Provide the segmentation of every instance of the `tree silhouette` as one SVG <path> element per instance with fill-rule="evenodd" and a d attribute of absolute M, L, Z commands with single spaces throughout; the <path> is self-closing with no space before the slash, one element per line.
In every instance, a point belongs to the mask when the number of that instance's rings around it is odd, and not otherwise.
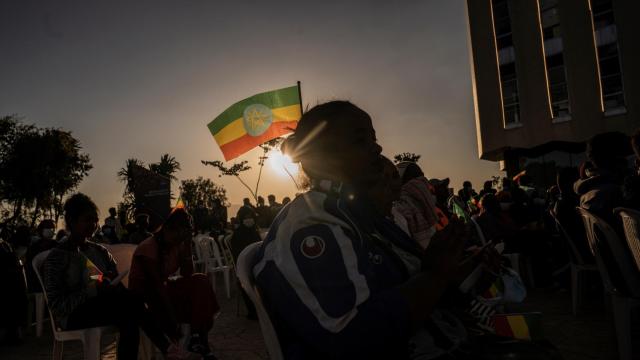
<path fill-rule="evenodd" d="M 46 216 L 57 220 L 61 213 L 64 196 L 76 188 L 92 167 L 89 156 L 82 153 L 79 141 L 72 136 L 71 132 L 53 128 L 38 128 L 32 125 L 23 125 L 17 116 L 0 117 L 0 193 L 3 203 L 8 203 L 12 210 L 9 221 L 29 218 L 32 227 L 40 216 Z"/>
<path fill-rule="evenodd" d="M 181 181 L 180 193 L 180 197 L 188 210 L 192 215 L 194 219 L 194 223 L 198 229 L 205 229 L 220 228 L 226 220 L 226 206 L 228 206 L 226 191 L 222 186 L 215 184 L 212 180 L 204 178 L 200 176 L 195 179 L 189 179 Z"/>
<path fill-rule="evenodd" d="M 249 192 L 255 201 L 257 202 L 259 184 L 261 179 L 262 169 L 268 157 L 268 153 L 277 147 L 283 141 L 283 137 L 277 137 L 258 146 L 263 150 L 263 154 L 258 159 L 259 172 L 254 190 L 242 179 L 241 174 L 246 171 L 250 170 L 252 167 L 248 165 L 248 161 L 244 161 L 233 163 L 229 166 L 226 166 L 224 162 L 219 160 L 211 161 L 202 160 L 201 163 L 206 166 L 211 166 L 215 168 L 219 171 L 218 177 L 227 176 L 235 176 Z"/>
<path fill-rule="evenodd" d="M 394 163 L 397 164 L 401 162 L 406 161 L 417 163 L 421 157 L 421 155 L 409 152 L 406 152 L 394 155 Z"/>

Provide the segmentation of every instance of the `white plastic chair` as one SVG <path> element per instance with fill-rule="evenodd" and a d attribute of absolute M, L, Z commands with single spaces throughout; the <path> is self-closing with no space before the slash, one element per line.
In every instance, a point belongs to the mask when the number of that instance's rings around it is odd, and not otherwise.
<path fill-rule="evenodd" d="M 259 242 L 248 245 L 239 255 L 237 261 L 236 273 L 240 281 L 241 285 L 255 306 L 257 312 L 262 334 L 271 360 L 283 360 L 284 358 L 278 337 L 269 315 L 264 306 L 259 292 L 255 284 L 252 270 L 256 254 L 262 242 Z"/>
<path fill-rule="evenodd" d="M 35 323 L 31 323 L 31 326 L 35 324 L 36 334 L 37 337 L 41 337 L 43 331 L 44 317 L 44 313 L 45 301 L 44 296 L 42 292 L 35 292 L 33 293 L 29 293 L 28 295 L 33 298 L 34 303 L 35 307 Z M 31 315 L 29 315 L 31 320 Z"/>
<path fill-rule="evenodd" d="M 580 253 L 573 239 L 566 231 L 555 215 L 554 211 L 550 211 L 550 215 L 555 219 L 556 226 L 561 235 L 564 239 L 569 249 L 570 255 L 571 282 L 572 296 L 572 309 L 573 315 L 576 315 L 579 307 L 584 289 L 583 290 L 584 280 L 584 274 L 587 272 L 598 272 L 598 265 L 587 262 Z"/>
<path fill-rule="evenodd" d="M 626 241 L 630 249 L 638 271 L 640 271 L 640 211 L 626 208 L 617 208 L 613 211 L 620 215 L 622 219 Z"/>
<path fill-rule="evenodd" d="M 578 208 L 584 223 L 590 247 L 595 256 L 597 265 L 606 290 L 610 294 L 612 301 L 618 344 L 619 357 L 621 360 L 634 359 L 639 356 L 637 345 L 634 353 L 634 343 L 633 338 L 637 338 L 637 334 L 632 334 L 632 329 L 638 325 L 632 326 L 632 314 L 640 308 L 640 275 L 632 258 L 631 251 L 628 247 L 618 236 L 611 226 L 601 219 L 584 209 Z M 619 278 L 614 277 L 610 274 L 619 274 Z"/>
<path fill-rule="evenodd" d="M 230 243 L 230 239 L 232 238 L 232 234 L 225 235 L 219 235 L 218 242 L 221 248 L 222 255 L 224 259 L 226 265 L 230 266 L 233 270 L 235 267 L 235 262 L 232 253 Z"/>
<path fill-rule="evenodd" d="M 84 360 L 100 360 L 101 338 L 103 333 L 114 333 L 118 331 L 113 327 L 97 327 L 84 329 L 65 331 L 58 327 L 50 310 L 47 302 L 47 307 L 49 311 L 54 338 L 53 353 L 53 360 L 62 360 L 63 341 L 81 341 L 83 345 Z M 44 290 L 44 284 L 40 274 L 40 270 L 51 250 L 49 250 L 36 255 L 32 261 L 32 265 L 39 281 L 43 289 L 43 294 L 46 301 L 46 293 Z"/>
<path fill-rule="evenodd" d="M 199 236 L 194 239 L 197 257 L 199 259 L 196 261 L 204 265 L 204 273 L 210 276 L 213 289 L 216 290 L 216 273 L 221 272 L 223 273 L 225 281 L 227 299 L 231 297 L 230 292 L 230 277 L 229 275 L 231 267 L 225 264 L 218 246 L 214 238 L 206 236 Z"/>

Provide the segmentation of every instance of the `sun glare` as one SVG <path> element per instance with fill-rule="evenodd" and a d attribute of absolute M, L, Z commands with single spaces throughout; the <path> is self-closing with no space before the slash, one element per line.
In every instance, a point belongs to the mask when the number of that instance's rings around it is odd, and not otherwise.
<path fill-rule="evenodd" d="M 267 160 L 274 172 L 281 176 L 295 176 L 298 172 L 298 164 L 293 163 L 288 155 L 284 155 L 279 151 L 272 151 L 269 155 L 269 159 Z"/>

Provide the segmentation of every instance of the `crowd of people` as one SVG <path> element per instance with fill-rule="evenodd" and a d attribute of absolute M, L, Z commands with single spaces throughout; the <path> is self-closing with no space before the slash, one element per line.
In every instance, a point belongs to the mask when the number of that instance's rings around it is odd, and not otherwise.
<path fill-rule="evenodd" d="M 514 286 L 527 293 L 509 254 L 522 254 L 531 264 L 529 277 L 540 286 L 566 286 L 555 271 L 569 261 L 565 243 L 559 240 L 557 223 L 567 230 L 585 260 L 594 261 L 576 207 L 582 207 L 620 229 L 612 209 L 623 206 L 640 210 L 640 131 L 630 138 L 616 132 L 597 135 L 587 143 L 586 160 L 579 168 L 559 168 L 556 185 L 544 189 L 525 171 L 512 178 L 486 181 L 479 192 L 466 180 L 455 194 L 448 178 L 427 178 L 428 170 L 411 161 L 394 162 L 383 156 L 369 114 L 348 101 L 334 101 L 318 105 L 304 113 L 294 133 L 283 142 L 281 150 L 299 163 L 309 183 L 307 191 L 278 203 L 275 196 L 257 197 L 255 206 L 248 198 L 227 225 L 234 260 L 247 245 L 263 240 L 252 271 L 279 338 L 286 359 L 519 359 L 561 359 L 555 347 L 545 339 L 518 340 L 504 336 L 493 327 L 493 316 L 507 300 L 487 293 L 504 276 L 515 277 Z M 133 224 L 124 224 L 113 208 L 98 230 L 98 209 L 88 196 L 77 193 L 69 198 L 64 207 L 65 229 L 56 233 L 56 223 L 44 219 L 31 235 L 29 227 L 20 227 L 10 233 L 3 231 L 0 246 L 3 283 L 16 290 L 2 298 L 1 310 L 12 309 L 2 316 L 6 341 L 17 340 L 28 302 L 26 293 L 43 291 L 32 266 L 23 266 L 45 251 L 50 251 L 41 270 L 50 309 L 61 328 L 72 329 L 114 324 L 120 332 L 118 359 L 136 359 L 140 328 L 167 358 L 214 357 L 207 339 L 220 305 L 207 277 L 194 271 L 192 250 L 194 234 L 218 230 L 198 228 L 185 208 L 174 209 L 159 229 L 150 232 L 148 215 L 138 214 Z M 118 283 L 119 274 L 113 257 L 101 243 L 129 243 L 137 245 L 131 263 L 128 288 Z M 192 334 L 186 351 L 178 344 L 183 334 L 179 324 L 190 324 Z M 258 318 L 251 300 L 243 293 L 250 319 Z M 20 279 L 20 271 L 26 271 L 26 287 Z"/>

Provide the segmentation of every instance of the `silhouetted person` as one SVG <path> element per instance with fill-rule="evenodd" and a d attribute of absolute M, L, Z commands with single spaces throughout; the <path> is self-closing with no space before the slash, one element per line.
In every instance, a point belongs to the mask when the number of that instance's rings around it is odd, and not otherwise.
<path fill-rule="evenodd" d="M 4 338 L 0 338 L 0 344 L 16 345 L 22 341 L 21 326 L 26 323 L 27 308 L 28 304 L 26 289 L 21 262 L 15 253 L 11 244 L 0 237 L 0 287 L 2 290 L 2 295 L 0 295 L 0 330 L 4 330 Z"/>
<path fill-rule="evenodd" d="M 104 226 L 102 228 L 103 235 L 107 240 L 108 242 L 116 244 L 120 241 L 119 237 L 121 236 L 122 228 L 119 220 L 116 216 L 116 209 L 112 207 L 109 210 L 109 217 L 105 218 L 104 222 Z"/>
<path fill-rule="evenodd" d="M 473 188 L 472 183 L 469 181 L 464 181 L 463 183 L 463 187 L 458 192 L 458 197 L 465 203 L 469 202 L 471 199 L 477 196 L 477 194 Z"/>
<path fill-rule="evenodd" d="M 270 226 L 273 220 L 278 214 L 282 208 L 282 204 L 278 203 L 276 199 L 275 195 L 271 194 L 269 195 L 268 196 L 269 207 L 271 218 L 269 223 L 269 227 Z"/>
<path fill-rule="evenodd" d="M 489 180 L 487 181 L 485 181 L 483 185 L 483 188 L 478 195 L 479 198 L 483 197 L 486 194 L 496 194 L 497 190 L 493 188 L 493 181 Z"/>
<path fill-rule="evenodd" d="M 248 226 L 257 226 L 257 215 L 255 209 L 250 202 L 249 198 L 243 198 L 243 206 L 237 211 L 236 219 L 238 223 L 244 223 Z"/>
<path fill-rule="evenodd" d="M 613 213 L 613 209 L 623 205 L 623 199 L 622 186 L 624 178 L 630 173 L 625 157 L 630 151 L 629 139 L 626 135 L 615 132 L 596 135 L 588 142 L 586 155 L 593 167 L 585 169 L 586 179 L 577 181 L 574 185 L 574 190 L 580 197 L 580 206 L 598 216 L 611 224 L 616 224 L 617 220 Z"/>
<path fill-rule="evenodd" d="M 89 240 L 97 227 L 98 217 L 97 207 L 88 196 L 79 193 L 69 197 L 64 206 L 65 223 L 70 232 L 68 239 L 54 248 L 45 260 L 41 273 L 44 277 L 44 283 L 49 306 L 58 326 L 65 330 L 72 330 L 111 325 L 116 326 L 120 334 L 117 351 L 118 359 L 129 360 L 137 359 L 139 340 L 139 328 L 143 329 L 147 335 L 162 352 L 166 354 L 168 343 L 148 315 L 142 302 L 137 299 L 121 284 L 111 286 L 111 281 L 118 275 L 115 261 L 107 249 Z"/>
<path fill-rule="evenodd" d="M 266 206 L 264 198 L 262 196 L 258 196 L 257 201 L 257 205 L 255 209 L 257 216 L 256 220 L 258 227 L 263 228 L 267 228 L 270 226 L 272 218 L 271 215 L 270 208 Z"/>
<path fill-rule="evenodd" d="M 138 245 L 133 256 L 129 278 L 129 288 L 145 302 L 153 317 L 173 346 L 178 348 L 181 335 L 180 324 L 189 324 L 192 337 L 189 346 L 190 351 L 201 354 L 207 359 L 213 359 L 208 343 L 208 333 L 213 326 L 214 316 L 220 309 L 207 275 L 194 273 L 192 250 L 193 219 L 183 208 L 175 208 L 157 231 Z M 179 279 L 171 279 L 178 271 L 180 275 Z"/>
<path fill-rule="evenodd" d="M 136 215 L 135 220 L 136 231 L 128 235 L 128 242 L 134 244 L 139 244 L 143 241 L 152 236 L 153 234 L 148 231 L 149 223 L 149 215 L 143 213 Z"/>

